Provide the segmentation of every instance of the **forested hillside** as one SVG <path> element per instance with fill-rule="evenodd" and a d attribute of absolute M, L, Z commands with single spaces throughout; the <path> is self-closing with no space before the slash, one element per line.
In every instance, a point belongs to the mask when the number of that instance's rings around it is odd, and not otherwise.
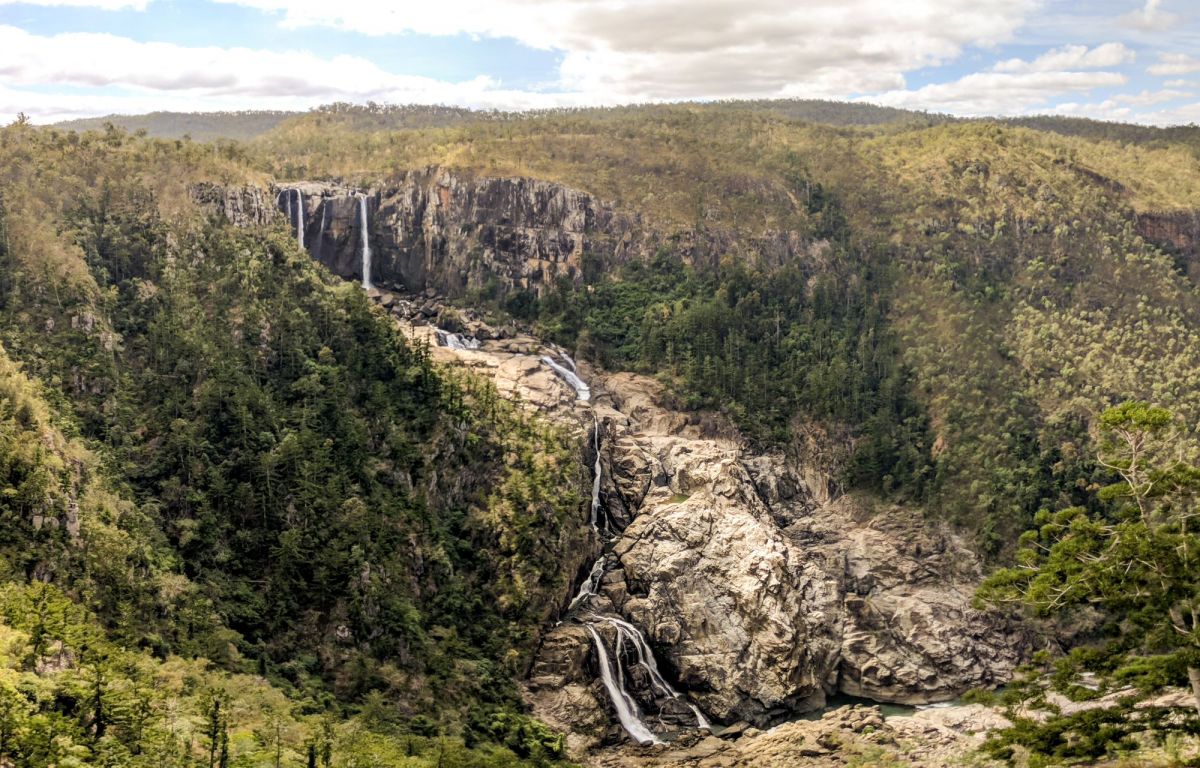
<path fill-rule="evenodd" d="M 1171 409 L 1180 424 L 1173 450 L 1191 463 L 1200 457 L 1200 167 L 1194 129 L 1162 131 L 1056 120 L 962 121 L 872 107 L 814 102 L 761 102 L 500 114 L 441 108 L 331 107 L 300 116 L 258 115 L 237 144 L 132 136 L 116 127 L 81 133 L 15 124 L 0 131 L 0 464 L 3 487 L 0 749 L 32 766 L 189 764 L 260 765 L 276 754 L 311 765 L 487 765 L 563 759 L 562 739 L 524 714 L 517 686 L 578 572 L 587 540 L 589 467 L 568 431 L 503 398 L 483 379 L 435 365 L 426 346 L 406 341 L 357 285 L 332 276 L 303 249 L 285 223 L 242 228 L 193 204 L 193 185 L 263 189 L 314 179 L 364 190 L 378 189 L 428 166 L 469 177 L 534 178 L 585 191 L 634 223 L 627 239 L 655 244 L 645 258 L 585 249 L 576 271 L 543 280 L 540 268 L 523 282 L 481 279 L 451 300 L 493 321 L 557 343 L 593 367 L 655 376 L 676 410 L 720 415 L 754 449 L 819 466 L 865 508 L 895 506 L 954 528 L 992 565 L 1008 564 L 1040 509 L 1102 509 L 1094 490 L 1113 478 L 1095 459 L 1100 411 L 1131 398 Z"/>
<path fill-rule="evenodd" d="M 993 554 L 1008 547 L 1042 504 L 1073 499 L 1078 477 L 1087 474 L 1089 418 L 1098 405 L 1133 396 L 1170 400 L 1189 425 L 1200 419 L 1192 374 L 1198 364 L 1195 248 L 1142 237 L 1135 222 L 1200 209 L 1200 163 L 1186 142 L 1122 144 L 979 122 L 870 130 L 829 128 L 742 110 L 663 106 L 593 120 L 582 114 L 420 131 L 358 131 L 315 116 L 285 124 L 248 149 L 278 177 L 369 179 L 424 165 L 473 168 L 491 175 L 533 175 L 588 190 L 638 213 L 678 238 L 650 264 L 585 269 L 590 288 L 568 283 L 540 296 L 501 296 L 503 307 L 607 365 L 657 371 L 693 406 L 724 406 L 755 435 L 786 444 L 794 418 L 848 424 L 867 438 L 851 466 L 857 485 L 901 490 L 980 535 L 980 544 Z M 737 244 L 783 230 L 815 243 L 807 258 L 785 265 L 745 263 Z M 714 263 L 685 265 L 688 251 L 706 236 L 730 244 Z"/>
<path fill-rule="evenodd" d="M 243 173 L 194 145 L 135 140 L 117 134 L 76 136 L 13 126 L 0 136 L 0 182 L 3 186 L 3 345 L 21 367 L 5 359 L 6 614 L 12 638 L 7 658 L 13 723 L 1 748 L 32 765 L 58 764 L 64 753 L 149 765 L 232 748 L 237 765 L 275 750 L 302 756 L 307 744 L 328 744 L 341 765 L 373 753 L 375 764 L 406 764 L 404 756 L 437 755 L 469 741 L 510 742 L 521 755 L 561 755 L 561 745 L 515 714 L 515 680 L 569 575 L 554 567 L 577 538 L 582 477 L 558 428 L 530 420 L 477 381 L 452 379 L 434 370 L 424 349 L 408 346 L 355 288 L 328 277 L 283 233 L 251 234 L 212 224 L 182 203 L 189 178 L 233 178 Z M 42 748 L 39 734 L 61 728 L 71 736 Z M 87 669 L 89 693 L 66 694 Z M 491 760 L 517 759 L 500 746 Z M 249 687 L 230 675 L 258 675 Z M 451 745 L 427 737 L 450 733 Z"/>

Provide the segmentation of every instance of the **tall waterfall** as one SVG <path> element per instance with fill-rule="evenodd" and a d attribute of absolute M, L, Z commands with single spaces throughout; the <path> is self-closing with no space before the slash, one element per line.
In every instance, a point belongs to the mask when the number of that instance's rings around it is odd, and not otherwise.
<path fill-rule="evenodd" d="M 320 228 L 318 234 L 318 240 L 316 246 L 316 257 L 318 261 L 323 257 L 325 233 L 327 231 L 329 218 L 329 199 L 322 196 L 321 208 L 322 214 Z"/>
<path fill-rule="evenodd" d="M 563 365 L 560 364 L 548 356 L 542 356 L 540 360 L 548 366 L 561 378 L 574 389 L 577 395 L 577 399 L 581 401 L 586 401 L 590 400 L 590 389 L 586 383 L 582 381 L 576 373 Z"/>
<path fill-rule="evenodd" d="M 594 449 L 596 456 L 593 468 L 594 472 L 591 503 L 591 516 L 590 520 L 593 531 L 599 534 L 600 516 L 604 511 L 600 499 L 600 495 L 602 476 L 602 465 L 600 451 L 600 425 L 598 419 L 594 419 Z"/>
<path fill-rule="evenodd" d="M 362 269 L 362 288 L 370 290 L 373 286 L 371 280 L 371 252 L 369 242 L 368 217 L 368 203 L 366 195 L 359 195 L 359 202 L 361 251 Z"/>
<path fill-rule="evenodd" d="M 624 677 L 619 658 L 615 662 L 609 658 L 608 651 L 604 642 L 592 624 L 587 624 L 586 628 L 592 637 L 597 655 L 602 681 L 617 711 L 619 720 L 626 731 L 634 740 L 643 745 L 663 743 L 641 719 L 636 703 L 626 690 L 624 684 Z"/>
<path fill-rule="evenodd" d="M 296 232 L 299 245 L 303 248 L 305 245 L 304 239 L 305 221 L 305 212 L 302 193 L 300 189 L 296 188 L 294 190 L 295 195 L 296 215 Z"/>

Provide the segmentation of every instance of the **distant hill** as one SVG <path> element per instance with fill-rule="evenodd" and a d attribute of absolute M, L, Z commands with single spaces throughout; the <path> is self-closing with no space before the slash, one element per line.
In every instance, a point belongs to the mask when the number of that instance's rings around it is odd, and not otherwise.
<path fill-rule="evenodd" d="M 115 115 L 66 121 L 55 124 L 56 128 L 75 131 L 102 130 L 109 123 L 130 132 L 145 131 L 148 136 L 157 138 L 178 139 L 189 135 L 194 141 L 206 142 L 222 138 L 247 141 L 272 129 L 288 118 L 302 113 L 279 111 L 243 111 L 239 112 L 154 112 L 143 115 Z"/>
<path fill-rule="evenodd" d="M 1200 126 L 1160 127 L 1050 115 L 1009 118 L 960 119 L 947 115 L 868 104 L 812 99 L 760 99 L 697 103 L 628 105 L 616 107 L 569 108 L 513 112 L 438 105 L 401 105 L 332 103 L 306 112 L 268 111 L 218 112 L 155 112 L 142 115 L 113 115 L 60 122 L 53 127 L 74 131 L 101 130 L 109 123 L 132 133 L 144 130 L 149 137 L 176 139 L 187 137 L 199 142 L 227 139 L 242 141 L 253 140 L 291 120 L 314 119 L 319 125 L 355 131 L 380 131 L 440 128 L 485 122 L 509 122 L 536 119 L 572 117 L 603 121 L 666 108 L 685 108 L 708 112 L 753 112 L 791 120 L 840 127 L 930 126 L 954 122 L 995 122 L 1086 139 L 1138 144 L 1182 143 L 1200 155 Z"/>
<path fill-rule="evenodd" d="M 1085 118 L 1044 115 L 1003 119 L 1003 123 L 1069 136 L 1074 136 L 1091 140 L 1113 141 L 1134 144 L 1163 144 L 1174 143 L 1187 145 L 1194 152 L 1200 154 L 1200 126 L 1188 125 L 1162 127 L 1125 123 L 1102 121 Z"/>
<path fill-rule="evenodd" d="M 427 129 L 475 123 L 573 116 L 591 119 L 617 118 L 633 112 L 661 109 L 663 105 L 636 105 L 608 108 L 579 108 L 510 112 L 438 105 L 395 105 L 335 103 L 319 107 L 307 113 L 279 111 L 209 112 L 154 112 L 143 115 L 115 115 L 66 121 L 54 124 L 57 129 L 77 131 L 103 130 L 108 123 L 132 133 L 144 130 L 149 137 L 176 139 L 187 137 L 200 142 L 222 139 L 248 141 L 276 128 L 289 119 L 315 116 L 321 124 L 361 131 Z M 954 119 L 947 116 L 860 103 L 795 99 L 781 100 L 728 101 L 682 105 L 705 111 L 747 111 L 807 122 L 837 126 L 874 126 L 898 124 L 931 125 Z"/>

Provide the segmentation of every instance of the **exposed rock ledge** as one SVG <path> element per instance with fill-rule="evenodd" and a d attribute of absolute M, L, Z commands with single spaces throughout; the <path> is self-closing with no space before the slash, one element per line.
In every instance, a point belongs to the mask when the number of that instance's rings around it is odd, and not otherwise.
<path fill-rule="evenodd" d="M 601 430 L 602 490 L 606 508 L 624 530 L 614 545 L 598 599 L 645 632 L 666 675 L 712 719 L 720 723 L 747 722 L 761 727 L 824 706 L 828 694 L 845 693 L 882 701 L 915 704 L 948 700 L 972 687 L 1004 684 L 1028 650 L 1030 639 L 1018 624 L 999 612 L 973 610 L 969 601 L 981 574 L 979 563 L 962 541 L 947 530 L 926 525 L 914 511 L 835 493 L 825 476 L 776 455 L 749 452 L 730 426 L 711 416 L 673 412 L 660 406 L 659 385 L 653 379 L 628 373 L 609 374 L 579 363 L 579 373 L 592 387 L 591 403 L 577 403 L 573 391 L 538 358 L 550 350 L 531 337 L 489 328 L 468 316 L 464 329 L 487 339 L 478 350 L 438 347 L 435 324 L 443 311 L 435 298 L 423 297 L 410 303 L 385 294 L 379 300 L 392 308 L 406 334 L 429 343 L 436 358 L 492 377 L 501 392 L 559 420 L 578 425 L 585 438 L 595 419 Z M 538 716 L 569 733 L 576 752 L 624 740 L 614 722 L 585 627 L 569 620 L 548 629 L 527 681 L 527 697 Z"/>

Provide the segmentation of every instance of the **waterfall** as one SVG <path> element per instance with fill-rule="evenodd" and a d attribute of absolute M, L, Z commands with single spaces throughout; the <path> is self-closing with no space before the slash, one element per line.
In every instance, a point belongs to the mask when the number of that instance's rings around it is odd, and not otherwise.
<path fill-rule="evenodd" d="M 368 203 L 366 195 L 359 195 L 360 228 L 362 271 L 362 288 L 370 290 L 373 286 L 371 280 L 371 252 L 369 243 L 368 220 Z"/>
<path fill-rule="evenodd" d="M 302 193 L 299 188 L 295 188 L 296 208 L 296 232 L 299 245 L 304 248 L 305 244 L 304 240 L 305 220 L 305 211 L 303 201 Z"/>
<path fill-rule="evenodd" d="M 568 606 L 568 612 L 573 610 L 589 598 L 598 594 L 598 589 L 605 570 L 605 556 L 601 555 L 594 564 L 586 580 L 581 585 L 579 590 Z"/>
<path fill-rule="evenodd" d="M 599 535 L 600 514 L 604 511 L 600 499 L 600 495 L 602 476 L 602 465 L 600 451 L 600 426 L 598 419 L 594 417 L 594 448 L 596 456 L 594 464 L 594 473 L 592 489 L 591 510 L 591 528 Z"/>
<path fill-rule="evenodd" d="M 590 623 L 585 626 L 592 637 L 597 654 L 602 681 L 617 712 L 619 720 L 626 731 L 634 740 L 643 745 L 662 743 L 640 718 L 635 701 L 625 689 L 623 676 L 618 659 L 617 664 L 610 660 L 606 646 L 599 634 Z"/>
<path fill-rule="evenodd" d="M 475 350 L 481 348 L 481 342 L 474 337 L 468 337 L 458 333 L 451 333 L 435 327 L 435 332 L 438 345 L 455 350 Z"/>
<path fill-rule="evenodd" d="M 570 369 L 572 373 L 579 373 L 575 362 L 571 356 L 561 347 L 555 344 L 553 348 L 556 354 L 566 365 Z"/>
<path fill-rule="evenodd" d="M 661 674 L 652 651 L 640 630 L 630 623 L 614 617 L 604 617 L 600 619 L 617 628 L 619 641 L 627 640 L 634 646 L 638 657 L 638 663 L 646 669 L 650 676 L 652 687 L 658 689 L 664 697 L 675 699 L 682 699 L 682 697 Z M 685 702 L 693 712 L 697 720 L 697 727 L 701 729 L 711 729 L 710 725 L 698 708 L 685 700 Z"/>
<path fill-rule="evenodd" d="M 574 389 L 577 395 L 577 399 L 581 401 L 586 401 L 590 400 L 590 389 L 587 384 L 582 381 L 575 372 L 564 366 L 556 362 L 548 356 L 542 356 L 540 360 L 547 365 L 561 378 Z"/>
<path fill-rule="evenodd" d="M 318 241 L 316 247 L 316 257 L 319 262 L 323 254 L 325 234 L 328 227 L 329 213 L 329 202 L 328 198 L 322 197 L 321 208 L 322 214 L 320 228 L 318 235 Z"/>

